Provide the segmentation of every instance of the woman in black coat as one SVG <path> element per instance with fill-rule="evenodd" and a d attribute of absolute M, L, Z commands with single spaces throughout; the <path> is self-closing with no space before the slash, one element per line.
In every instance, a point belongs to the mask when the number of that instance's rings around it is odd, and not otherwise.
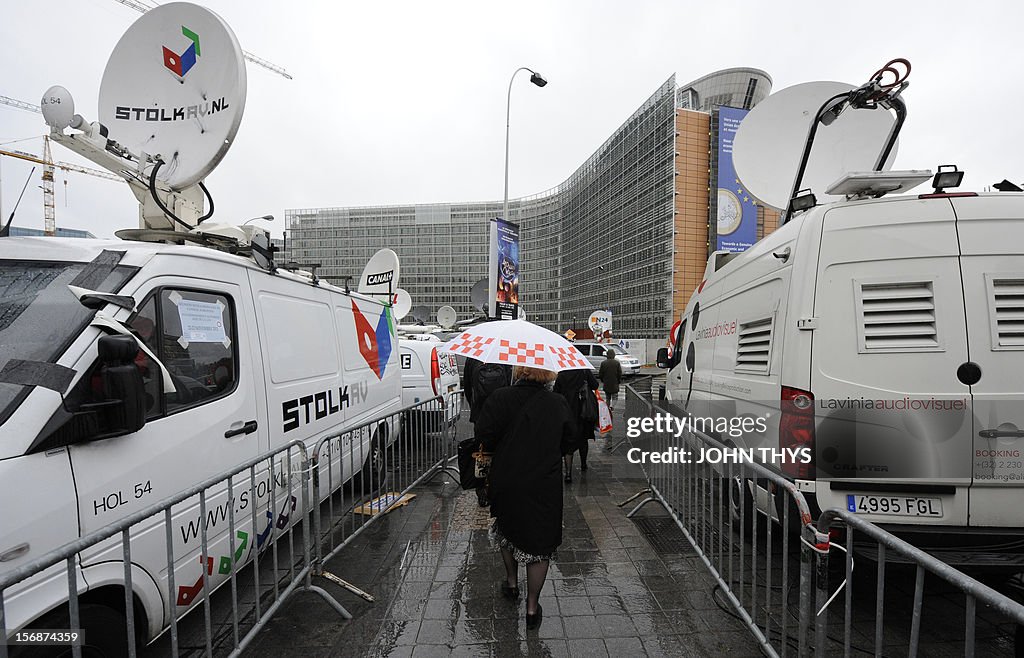
<path fill-rule="evenodd" d="M 512 600 L 518 596 L 518 562 L 526 563 L 528 590 L 526 612 L 527 628 L 536 628 L 541 619 L 542 611 L 538 598 L 546 577 L 549 564 L 562 540 L 562 484 L 561 480 L 562 448 L 576 436 L 576 425 L 564 398 L 546 389 L 556 376 L 555 372 L 527 367 L 515 367 L 513 386 L 497 390 L 488 397 L 478 417 L 475 430 L 486 451 L 494 452 L 488 478 L 491 514 L 495 519 L 491 534 L 499 544 L 506 569 L 507 582 L 502 584 L 502 592 Z"/>
<path fill-rule="evenodd" d="M 588 422 L 581 418 L 584 401 L 580 397 L 585 386 L 588 395 L 592 396 L 599 386 L 599 382 L 590 369 L 563 370 L 558 374 L 553 388 L 554 392 L 563 396 L 567 401 L 571 415 L 577 424 L 577 433 L 564 457 L 565 475 L 564 479 L 565 483 L 572 483 L 573 454 L 578 450 L 580 454 L 580 467 L 582 473 L 587 470 L 587 459 L 589 448 L 589 440 L 593 439 L 597 420 Z"/>

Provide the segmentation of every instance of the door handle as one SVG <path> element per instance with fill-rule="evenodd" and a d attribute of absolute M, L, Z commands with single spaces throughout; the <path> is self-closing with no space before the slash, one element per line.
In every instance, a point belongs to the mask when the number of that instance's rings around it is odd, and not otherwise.
<path fill-rule="evenodd" d="M 227 430 L 224 434 L 224 438 L 231 438 L 240 434 L 250 434 L 257 431 L 258 425 L 256 420 L 252 420 L 245 423 L 239 428 Z"/>
<path fill-rule="evenodd" d="M 986 429 L 979 431 L 978 435 L 982 438 L 1020 438 L 1024 437 L 1024 430 L 1008 430 Z"/>

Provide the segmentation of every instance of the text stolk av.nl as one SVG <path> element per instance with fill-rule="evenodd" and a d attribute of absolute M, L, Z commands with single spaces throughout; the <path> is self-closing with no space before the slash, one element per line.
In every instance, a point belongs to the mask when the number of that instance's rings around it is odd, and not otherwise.
<path fill-rule="evenodd" d="M 644 450 L 633 446 L 627 453 L 627 459 L 632 463 L 691 464 L 759 463 L 780 465 L 784 463 L 811 463 L 812 456 L 810 448 L 805 446 L 790 448 L 773 448 L 769 447 L 749 448 L 701 446 L 692 449 L 679 446 L 671 446 L 661 450 Z M 626 435 L 629 439 L 639 438 L 645 434 L 672 434 L 677 440 L 685 433 L 710 433 L 737 438 L 747 433 L 765 434 L 767 427 L 767 417 L 734 417 L 730 418 L 692 417 L 679 418 L 671 415 L 658 413 L 651 417 L 633 417 L 628 419 Z"/>

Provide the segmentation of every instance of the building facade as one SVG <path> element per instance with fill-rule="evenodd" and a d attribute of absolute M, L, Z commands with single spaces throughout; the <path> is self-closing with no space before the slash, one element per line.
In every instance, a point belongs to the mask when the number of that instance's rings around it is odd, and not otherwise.
<path fill-rule="evenodd" d="M 672 75 L 563 184 L 533 196 L 509 200 L 509 221 L 520 225 L 521 248 L 520 301 L 530 320 L 559 332 L 584 325 L 592 310 L 611 308 L 616 336 L 635 338 L 663 338 L 703 275 L 717 210 L 709 181 L 716 180 L 716 110 L 720 105 L 749 109 L 769 95 L 772 81 L 765 72 L 747 67 L 719 71 L 679 87 Z M 445 203 L 390 206 L 287 209 L 287 259 L 302 264 L 319 264 L 317 274 L 335 283 L 357 279 L 366 261 L 381 247 L 394 249 L 402 262 L 400 286 L 409 291 L 415 305 L 426 305 L 434 314 L 441 305 L 453 305 L 461 320 L 479 313 L 471 307 L 469 292 L 475 282 L 487 276 L 489 220 L 502 215 L 502 202 Z M 772 213 L 760 213 L 759 237 L 774 228 Z"/>

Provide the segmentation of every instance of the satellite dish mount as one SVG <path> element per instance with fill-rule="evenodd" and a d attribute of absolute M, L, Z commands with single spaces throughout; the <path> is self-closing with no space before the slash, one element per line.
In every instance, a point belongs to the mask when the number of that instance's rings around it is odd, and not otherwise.
<path fill-rule="evenodd" d="M 896 118 L 874 166 L 874 171 L 882 171 L 894 147 L 907 115 L 906 105 L 899 96 L 907 86 L 911 65 L 907 59 L 898 58 L 890 61 L 872 75 L 869 81 L 856 89 L 834 95 L 821 105 L 810 127 L 787 206 L 780 224 L 788 222 L 794 212 L 811 207 L 816 203 L 813 193 L 802 194 L 801 186 L 819 124 L 830 126 L 848 106 L 854 109 L 891 109 L 896 111 Z M 882 81 L 887 75 L 892 75 L 893 81 Z M 906 67 L 902 73 L 896 66 Z"/>

